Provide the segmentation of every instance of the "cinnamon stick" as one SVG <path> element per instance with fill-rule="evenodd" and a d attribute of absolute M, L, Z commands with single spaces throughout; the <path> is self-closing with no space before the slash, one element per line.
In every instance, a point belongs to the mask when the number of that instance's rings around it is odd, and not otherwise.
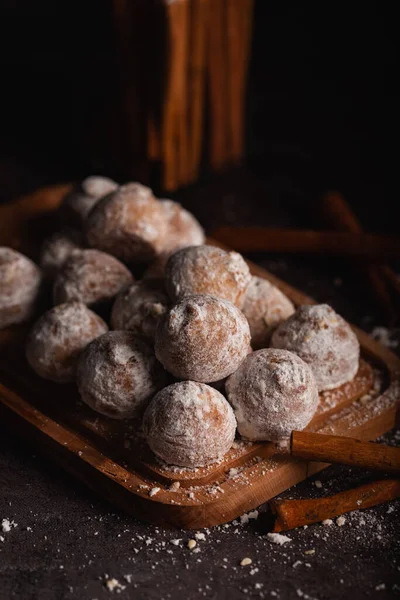
<path fill-rule="evenodd" d="M 253 252 L 264 251 L 277 252 L 323 254 L 341 256 L 347 256 L 375 260 L 392 260 L 400 259 L 400 238 L 396 236 L 346 232 L 276 229 L 261 227 L 238 227 L 224 226 L 213 232 L 212 237 L 240 252 Z"/>
<path fill-rule="evenodd" d="M 229 158 L 236 162 L 240 159 L 240 131 L 242 114 L 241 113 L 241 102 L 242 64 L 241 64 L 243 48 L 242 23 L 242 0 L 226 0 L 226 16 L 228 72 L 228 103 L 226 108 L 228 115 L 229 128 L 228 150 Z"/>
<path fill-rule="evenodd" d="M 254 8 L 255 0 L 242 0 L 243 4 L 242 10 L 243 42 L 242 46 L 243 46 L 241 65 L 242 65 L 241 74 L 242 79 L 241 82 L 240 106 L 239 111 L 240 111 L 238 133 L 238 145 L 235 151 L 238 158 L 242 159 L 245 151 L 245 137 L 246 97 L 248 73 L 251 56 L 254 12 Z"/>
<path fill-rule="evenodd" d="M 224 0 L 213 0 L 210 4 L 210 21 L 208 29 L 208 48 L 207 59 L 210 102 L 210 163 L 212 168 L 216 170 L 222 169 L 228 163 L 228 142 L 227 138 L 228 128 L 227 109 L 228 105 L 227 90 L 227 52 L 225 36 L 225 30 L 226 24 Z"/>
<path fill-rule="evenodd" d="M 189 179 L 190 159 L 188 141 L 188 74 L 189 35 L 190 15 L 190 11 L 189 0 L 178 0 L 176 3 L 179 16 L 179 31 L 177 55 L 177 97 L 176 95 L 178 126 L 178 185 L 183 185 L 187 184 Z"/>
<path fill-rule="evenodd" d="M 306 500 L 272 500 L 268 506 L 268 511 L 264 518 L 267 522 L 268 531 L 280 532 L 315 523 L 338 516 L 350 511 L 367 508 L 383 503 L 388 502 L 400 497 L 400 481 L 395 479 L 388 479 L 371 482 L 356 488 L 329 497 Z"/>
<path fill-rule="evenodd" d="M 164 173 L 163 182 L 163 186 L 166 190 L 173 191 L 178 187 L 179 177 L 178 170 L 178 154 L 177 150 L 178 124 L 176 109 L 177 105 L 177 83 L 179 79 L 179 65 L 178 61 L 179 43 L 179 7 L 177 2 L 166 2 L 166 18 L 168 27 L 169 47 L 167 74 L 167 81 L 166 86 L 162 120 L 163 125 L 162 140 L 162 149 Z"/>
<path fill-rule="evenodd" d="M 341 194 L 330 190 L 323 198 L 322 203 L 322 208 L 325 215 L 331 223 L 334 228 L 340 231 L 351 231 L 357 233 L 363 232 L 362 226 L 354 213 Z M 370 283 L 371 289 L 391 322 L 395 321 L 399 315 L 394 305 L 386 283 L 386 277 L 379 265 L 370 265 L 366 267 L 360 266 Z"/>
<path fill-rule="evenodd" d="M 204 117 L 205 77 L 206 71 L 205 48 L 207 20 L 209 9 L 208 0 L 192 0 L 191 29 L 190 74 L 190 129 L 191 133 L 190 166 L 189 181 L 195 181 L 198 177 L 201 158 Z"/>
<path fill-rule="evenodd" d="M 351 438 L 321 434 L 303 431 L 293 431 L 291 436 L 290 453 L 295 458 L 318 462 L 332 463 L 365 468 L 366 469 L 377 470 L 395 475 L 400 475 L 400 448 L 369 442 L 364 442 Z"/>

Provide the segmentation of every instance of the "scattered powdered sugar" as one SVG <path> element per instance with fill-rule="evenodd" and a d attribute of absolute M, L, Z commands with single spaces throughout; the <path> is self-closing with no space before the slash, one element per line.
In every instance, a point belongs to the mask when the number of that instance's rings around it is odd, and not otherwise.
<path fill-rule="evenodd" d="M 240 473 L 240 469 L 238 468 L 233 468 L 235 467 L 231 468 L 230 468 L 228 472 L 228 478 L 232 479 L 236 478 L 239 474 Z"/>
<path fill-rule="evenodd" d="M 385 508 L 381 510 L 355 511 L 346 515 L 350 526 L 346 528 L 311 526 L 306 530 L 300 528 L 292 532 L 290 543 L 285 543 L 283 547 L 274 544 L 264 536 L 256 535 L 247 527 L 239 527 L 237 521 L 187 534 L 182 538 L 176 538 L 167 530 L 153 526 L 151 532 L 145 525 L 135 524 L 118 514 L 111 517 L 124 524 L 112 534 L 123 539 L 124 554 L 119 572 L 114 571 L 112 576 L 102 574 L 99 578 L 102 585 L 110 579 L 110 584 L 105 589 L 111 595 L 135 597 L 142 591 L 142 575 L 134 566 L 156 573 L 160 576 L 153 579 L 162 583 L 166 567 L 173 572 L 176 583 L 184 593 L 201 597 L 210 597 L 214 589 L 213 581 L 219 580 L 222 584 L 243 597 L 282 598 L 293 592 L 292 587 L 294 581 L 305 599 L 314 597 L 304 592 L 309 581 L 310 591 L 316 588 L 312 580 L 321 575 L 321 565 L 329 561 L 333 550 L 337 551 L 339 542 L 346 560 L 346 567 L 337 577 L 337 585 L 350 584 L 353 578 L 349 579 L 349 568 L 355 569 L 354 578 L 359 579 L 366 564 L 358 559 L 351 563 L 350 557 L 368 548 L 367 554 L 373 555 L 369 550 L 380 548 L 383 555 L 388 555 L 396 542 L 396 519 L 386 515 Z M 94 524 L 94 535 L 98 535 L 112 543 L 110 524 L 105 514 Z M 382 591 L 385 580 L 380 574 L 360 580 L 365 591 L 369 581 L 370 590 Z M 88 548 L 83 556 L 79 555 L 83 569 L 88 565 L 95 565 L 99 555 L 97 546 L 90 555 Z M 277 567 L 293 576 L 273 585 L 269 579 L 269 572 Z M 184 573 L 190 571 L 203 573 L 201 580 L 189 578 L 189 587 L 182 588 Z M 397 572 L 398 565 L 393 559 L 383 565 Z M 90 520 L 99 518 L 92 513 L 85 535 L 92 535 Z M 385 583 L 388 592 L 398 591 L 398 587 Z M 124 592 L 117 585 L 122 583 L 133 588 Z M 319 539 L 317 553 L 313 548 L 313 542 Z M 318 572 L 313 577 L 311 571 L 314 567 Z M 341 596 L 347 596 L 344 585 Z M 204 493 L 205 486 L 200 486 L 199 490 Z M 81 536 L 81 525 L 76 530 Z M 178 493 L 186 494 L 186 488 Z M 78 598 L 78 589 L 73 594 Z M 132 568 L 127 568 L 128 560 Z M 335 545 L 328 541 L 335 540 Z"/>
<path fill-rule="evenodd" d="M 1 523 L 1 529 L 3 533 L 7 533 L 11 531 L 11 529 L 17 527 L 17 523 L 16 523 L 12 520 L 7 519 L 3 519 Z"/>
<path fill-rule="evenodd" d="M 387 588 L 386 587 L 385 583 L 380 583 L 382 584 L 378 584 L 375 588 L 375 591 L 383 591 Z"/>
<path fill-rule="evenodd" d="M 316 598 L 311 596 L 304 592 L 299 588 L 295 590 L 298 597 L 303 599 L 306 600 L 319 600 Z"/>
<path fill-rule="evenodd" d="M 5 532 L 9 532 L 11 529 L 10 523 L 8 519 L 3 519 L 2 522 L 1 527 L 2 525 L 2 530 L 5 534 Z"/>
<path fill-rule="evenodd" d="M 178 539 L 174 539 L 170 540 L 170 543 L 175 546 L 179 546 L 179 545 L 182 540 L 180 538 Z"/>
<path fill-rule="evenodd" d="M 170 485 L 168 489 L 171 491 L 178 491 L 180 487 L 180 483 L 179 481 L 175 481 Z"/>
<path fill-rule="evenodd" d="M 258 509 L 253 511 L 250 511 L 250 512 L 240 516 L 240 523 L 241 525 L 246 524 L 250 521 L 248 520 L 257 520 L 259 515 Z"/>
<path fill-rule="evenodd" d="M 113 592 L 120 593 L 127 588 L 123 585 L 116 579 L 114 578 L 106 578 L 105 583 L 105 587 L 106 587 L 108 591 Z"/>
<path fill-rule="evenodd" d="M 292 539 L 284 535 L 277 533 L 268 533 L 266 537 L 271 542 L 278 545 L 283 545 L 292 541 Z"/>
<path fill-rule="evenodd" d="M 321 414 L 332 411 L 341 404 L 351 398 L 361 397 L 361 400 L 368 400 L 373 386 L 376 382 L 378 378 L 378 374 L 376 374 L 369 364 L 361 360 L 359 369 L 354 379 L 333 390 L 328 390 L 320 393 L 320 402 L 317 410 L 317 414 Z M 365 395 L 361 395 L 363 389 Z"/>

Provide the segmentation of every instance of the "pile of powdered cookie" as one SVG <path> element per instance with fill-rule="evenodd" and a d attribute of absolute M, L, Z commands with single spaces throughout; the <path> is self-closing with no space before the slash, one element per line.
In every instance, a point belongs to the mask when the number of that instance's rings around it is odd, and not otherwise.
<path fill-rule="evenodd" d="M 196 468 L 218 461 L 231 447 L 237 434 L 247 440 L 279 440 L 308 425 L 317 409 L 320 391 L 335 388 L 355 378 L 359 363 L 359 342 L 348 324 L 327 305 L 294 307 L 289 298 L 266 280 L 251 276 L 248 266 L 240 254 L 205 245 L 204 232 L 196 219 L 176 202 L 156 199 L 150 189 L 136 182 L 120 186 L 105 177 L 90 177 L 66 197 L 59 209 L 61 220 L 69 225 L 44 242 L 40 269 L 30 259 L 9 248 L 0 248 L 0 328 L 30 319 L 34 312 L 43 281 L 51 281 L 54 306 L 35 322 L 26 342 L 26 357 L 39 376 L 59 383 L 76 381 L 82 400 L 94 410 L 112 419 L 141 419 L 143 432 L 153 453 L 168 464 Z M 140 280 L 136 280 L 130 270 L 139 263 L 147 265 Z"/>

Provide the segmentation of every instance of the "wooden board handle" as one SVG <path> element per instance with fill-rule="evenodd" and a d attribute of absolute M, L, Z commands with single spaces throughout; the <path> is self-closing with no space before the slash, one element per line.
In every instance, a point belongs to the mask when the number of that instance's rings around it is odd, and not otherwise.
<path fill-rule="evenodd" d="M 327 435 L 302 431 L 292 431 L 290 450 L 293 457 L 312 461 L 333 463 L 358 467 L 390 473 L 396 475 L 400 475 L 400 449 L 382 444 L 361 441 L 351 438 Z"/>

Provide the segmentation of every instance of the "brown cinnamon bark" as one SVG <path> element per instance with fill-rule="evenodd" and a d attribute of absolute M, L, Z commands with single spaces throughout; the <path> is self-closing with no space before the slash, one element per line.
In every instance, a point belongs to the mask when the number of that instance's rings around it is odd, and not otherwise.
<path fill-rule="evenodd" d="M 386 502 L 392 501 L 400 496 L 400 481 L 395 479 L 388 479 L 368 483 L 359 487 L 329 497 L 306 500 L 274 500 L 269 503 L 265 519 L 267 523 L 268 530 L 274 532 L 280 532 L 315 523 L 338 516 L 351 511 L 374 506 Z"/>
<path fill-rule="evenodd" d="M 227 55 L 228 51 L 226 41 L 226 19 L 225 4 L 223 0 L 213 0 L 208 29 L 207 55 L 208 81 L 210 104 L 210 164 L 213 170 L 219 170 L 225 167 L 229 161 L 228 150 L 228 88 Z"/>
<path fill-rule="evenodd" d="M 179 103 L 178 91 L 179 79 L 179 44 L 181 12 L 177 2 L 166 4 L 166 18 L 168 30 L 169 42 L 169 51 L 166 78 L 166 85 L 162 119 L 163 127 L 162 136 L 163 174 L 163 186 L 165 190 L 172 191 L 176 189 L 179 185 L 179 174 L 178 149 L 177 142 L 179 134 L 179 126 L 177 110 Z"/>
<path fill-rule="evenodd" d="M 204 119 L 205 87 L 206 65 L 206 29 L 208 25 L 209 13 L 209 9 L 208 0 L 192 0 L 191 28 L 191 48 L 189 60 L 190 72 L 190 97 L 189 112 L 191 133 L 190 148 L 190 160 L 189 181 L 194 181 L 198 178 L 202 150 Z"/>
<path fill-rule="evenodd" d="M 261 227 L 236 227 L 224 226 L 213 232 L 212 237 L 225 244 L 239 251 L 244 252 L 266 251 L 275 252 L 322 254 L 353 257 L 374 260 L 395 260 L 400 259 L 400 238 L 396 236 L 346 232 L 301 230 L 276 229 Z"/>

